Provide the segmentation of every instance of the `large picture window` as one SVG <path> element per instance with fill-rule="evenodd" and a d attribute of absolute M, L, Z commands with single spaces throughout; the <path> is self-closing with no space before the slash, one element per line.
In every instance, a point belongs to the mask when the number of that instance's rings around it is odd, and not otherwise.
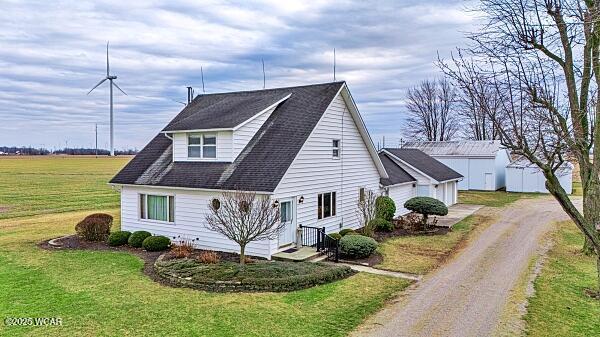
<path fill-rule="evenodd" d="M 211 159 L 217 157 L 216 140 L 216 134 L 202 134 L 192 133 L 188 135 L 188 157 L 193 158 L 207 158 Z"/>
<path fill-rule="evenodd" d="M 140 218 L 143 219 L 154 220 L 168 222 L 174 222 L 174 196 L 140 194 Z"/>
<path fill-rule="evenodd" d="M 317 204 L 318 219 L 322 219 L 337 215 L 336 214 L 336 192 L 330 192 L 326 193 L 318 194 Z"/>

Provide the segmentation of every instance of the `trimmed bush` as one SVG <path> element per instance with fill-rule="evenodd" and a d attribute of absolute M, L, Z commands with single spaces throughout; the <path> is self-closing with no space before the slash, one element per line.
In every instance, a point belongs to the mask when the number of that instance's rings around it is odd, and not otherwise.
<path fill-rule="evenodd" d="M 394 230 L 394 227 L 392 223 L 382 218 L 375 218 L 370 221 L 370 225 L 377 231 L 385 231 L 390 232 Z"/>
<path fill-rule="evenodd" d="M 127 244 L 128 240 L 131 235 L 131 232 L 127 231 L 118 231 L 110 234 L 108 238 L 108 244 L 111 246 L 119 246 Z"/>
<path fill-rule="evenodd" d="M 147 251 L 153 252 L 156 251 L 161 251 L 165 250 L 169 247 L 170 243 L 170 239 L 164 236 L 150 236 L 146 238 L 145 238 L 142 243 L 142 247 Z"/>
<path fill-rule="evenodd" d="M 344 235 L 350 234 L 356 231 L 352 230 L 354 229 L 345 228 L 347 229 L 343 229 L 338 233 L 342 236 L 346 236 Z"/>
<path fill-rule="evenodd" d="M 404 205 L 405 208 L 414 212 L 422 215 L 422 229 L 426 229 L 428 226 L 428 216 L 433 215 L 444 216 L 448 214 L 448 209 L 446 205 L 442 202 L 434 198 L 428 197 L 415 197 L 406 201 Z"/>
<path fill-rule="evenodd" d="M 101 213 L 96 213 L 87 216 L 77 224 L 75 228 L 78 235 L 85 240 L 90 241 L 105 241 L 108 237 L 110 233 L 110 229 L 112 225 L 113 219 L 112 215 Z"/>
<path fill-rule="evenodd" d="M 128 244 L 133 247 L 138 248 L 142 247 L 142 243 L 146 238 L 151 236 L 151 233 L 146 231 L 137 231 L 132 233 L 128 240 Z"/>
<path fill-rule="evenodd" d="M 372 238 L 360 235 L 345 235 L 340 241 L 340 248 L 343 255 L 352 258 L 365 258 L 372 254 L 376 250 L 378 245 L 376 241 Z"/>
<path fill-rule="evenodd" d="M 327 234 L 331 237 L 335 239 L 340 240 L 342 237 L 343 236 L 339 233 L 329 233 L 331 234 Z"/>
<path fill-rule="evenodd" d="M 393 220 L 394 215 L 396 211 L 396 207 L 394 201 L 390 197 L 386 196 L 380 196 L 376 198 L 375 206 L 376 210 L 376 218 L 381 218 L 389 222 Z"/>

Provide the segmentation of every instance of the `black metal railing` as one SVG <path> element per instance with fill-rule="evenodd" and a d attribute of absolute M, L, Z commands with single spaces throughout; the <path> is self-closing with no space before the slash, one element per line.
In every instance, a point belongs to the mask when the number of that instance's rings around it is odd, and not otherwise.
<path fill-rule="evenodd" d="M 339 240 L 332 237 L 325 233 L 325 227 L 315 227 L 299 225 L 299 227 L 301 230 L 301 242 L 303 246 L 315 247 L 317 251 L 322 252 L 326 255 L 328 259 L 338 263 L 339 257 Z"/>

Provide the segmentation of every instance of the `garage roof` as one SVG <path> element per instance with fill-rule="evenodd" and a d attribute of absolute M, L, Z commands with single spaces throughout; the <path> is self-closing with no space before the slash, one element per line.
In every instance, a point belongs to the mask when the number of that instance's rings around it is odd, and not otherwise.
<path fill-rule="evenodd" d="M 383 164 L 385 169 L 388 174 L 389 178 L 381 178 L 380 182 L 383 186 L 387 186 L 394 185 L 411 182 L 415 182 L 417 180 L 392 160 L 386 153 L 380 152 L 379 157 Z"/>
<path fill-rule="evenodd" d="M 397 148 L 384 148 L 383 150 L 410 166 L 430 177 L 440 182 L 462 178 L 463 176 L 437 160 L 417 149 Z"/>

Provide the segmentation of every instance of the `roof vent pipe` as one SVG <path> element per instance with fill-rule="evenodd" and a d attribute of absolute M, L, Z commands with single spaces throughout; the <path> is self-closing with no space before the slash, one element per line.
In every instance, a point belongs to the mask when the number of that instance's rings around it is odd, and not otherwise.
<path fill-rule="evenodd" d="M 190 86 L 188 86 L 187 89 L 187 104 L 191 103 L 191 102 L 194 98 L 194 91 L 192 87 Z"/>

